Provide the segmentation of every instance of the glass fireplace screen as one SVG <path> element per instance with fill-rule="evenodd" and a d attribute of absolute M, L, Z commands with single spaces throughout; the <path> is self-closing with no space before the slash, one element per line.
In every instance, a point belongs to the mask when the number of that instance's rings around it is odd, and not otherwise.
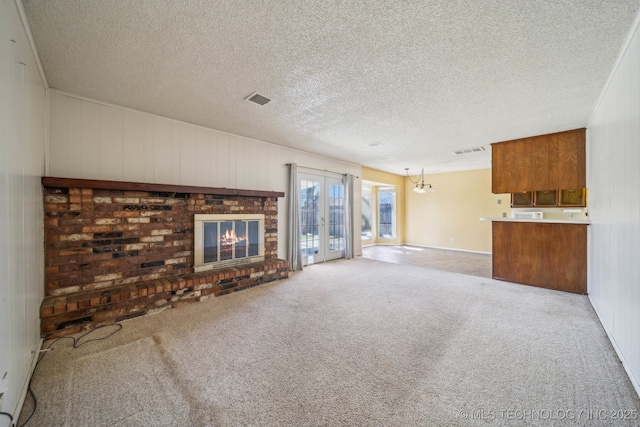
<path fill-rule="evenodd" d="M 194 219 L 194 268 L 195 272 L 239 264 L 264 261 L 265 243 L 264 214 L 195 214 Z"/>
<path fill-rule="evenodd" d="M 237 220 L 235 221 L 210 221 L 204 222 L 204 234 L 203 238 L 204 246 L 204 263 L 207 263 L 230 260 L 238 260 L 259 255 L 259 222 L 256 220 Z"/>

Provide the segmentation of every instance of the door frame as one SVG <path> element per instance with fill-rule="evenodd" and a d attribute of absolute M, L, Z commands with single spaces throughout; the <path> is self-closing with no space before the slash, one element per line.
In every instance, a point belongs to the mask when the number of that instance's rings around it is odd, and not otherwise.
<path fill-rule="evenodd" d="M 330 222 L 332 216 L 330 210 L 330 185 L 340 185 L 342 188 L 342 200 L 344 201 L 345 192 L 343 176 L 336 173 L 324 172 L 308 172 L 301 170 L 298 174 L 298 179 L 301 190 L 303 188 L 301 184 L 303 180 L 318 183 L 318 198 L 317 203 L 319 216 L 316 221 L 314 216 L 312 227 L 318 227 L 317 251 L 315 233 L 311 240 L 313 254 L 309 253 L 308 245 L 309 239 L 304 246 L 303 244 L 302 261 L 303 266 L 326 261 L 342 258 L 345 256 L 344 245 L 345 233 L 343 230 L 342 243 L 337 250 L 331 249 L 330 242 L 333 237 L 330 234 L 332 226 Z M 342 227 L 347 227 L 346 222 L 345 213 L 343 208 L 340 215 Z M 303 205 L 301 200 L 298 215 L 302 215 Z M 300 197 L 299 193 L 296 197 Z M 303 222 L 301 219 L 301 227 Z"/>

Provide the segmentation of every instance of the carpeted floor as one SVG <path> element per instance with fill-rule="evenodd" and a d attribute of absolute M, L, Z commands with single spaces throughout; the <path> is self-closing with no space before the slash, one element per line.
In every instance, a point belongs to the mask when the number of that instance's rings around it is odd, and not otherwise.
<path fill-rule="evenodd" d="M 488 278 L 492 278 L 492 258 L 491 254 L 478 253 L 445 249 L 441 249 L 408 245 L 375 245 L 363 247 L 362 256 L 366 258 L 389 262 L 422 267 L 432 269 Z"/>
<path fill-rule="evenodd" d="M 639 425 L 640 401 L 585 296 L 528 287 L 477 277 L 358 258 L 310 266 L 290 279 L 123 323 L 122 330 L 106 339 L 73 348 L 70 340 L 57 341 L 38 365 L 32 385 L 39 404 L 28 426 L 355 426 Z M 29 416 L 33 405 L 28 397 L 19 425 Z M 82 340 L 109 334 L 109 328 L 103 328 Z"/>

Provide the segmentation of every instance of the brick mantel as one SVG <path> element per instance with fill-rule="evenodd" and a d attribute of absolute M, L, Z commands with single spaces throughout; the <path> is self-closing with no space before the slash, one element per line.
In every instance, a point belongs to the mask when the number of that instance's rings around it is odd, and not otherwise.
<path fill-rule="evenodd" d="M 284 192 L 235 189 L 223 188 L 219 187 L 215 188 L 210 187 L 190 186 L 162 184 L 116 181 L 110 181 L 52 177 L 42 177 L 42 183 L 44 187 L 65 188 L 75 188 L 130 191 L 165 192 L 188 193 L 194 193 L 216 195 L 238 196 L 261 197 L 284 197 Z"/>

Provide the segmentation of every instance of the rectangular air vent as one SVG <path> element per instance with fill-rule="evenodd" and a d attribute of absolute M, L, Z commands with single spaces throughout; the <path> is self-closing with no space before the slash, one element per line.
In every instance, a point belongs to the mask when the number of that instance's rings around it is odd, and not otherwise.
<path fill-rule="evenodd" d="M 255 92 L 253 93 L 244 99 L 253 102 L 260 105 L 264 105 L 270 102 L 272 100 L 268 98 Z"/>
<path fill-rule="evenodd" d="M 474 152 L 482 152 L 487 150 L 482 146 L 478 146 L 480 147 L 473 147 L 475 148 L 456 150 L 452 152 L 457 155 L 476 153 Z"/>
<path fill-rule="evenodd" d="M 379 142 L 374 142 L 366 145 L 369 147 L 372 148 L 379 148 L 383 146 L 383 144 Z"/>

